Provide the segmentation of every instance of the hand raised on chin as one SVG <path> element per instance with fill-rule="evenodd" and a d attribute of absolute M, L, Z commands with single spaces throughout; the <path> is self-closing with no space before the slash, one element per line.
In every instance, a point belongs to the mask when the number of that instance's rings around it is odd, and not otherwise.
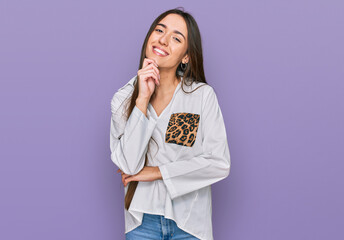
<path fill-rule="evenodd" d="M 138 78 L 139 90 L 138 98 L 145 99 L 143 100 L 149 101 L 149 100 L 151 96 L 154 92 L 155 88 L 156 85 L 160 85 L 160 75 L 158 67 L 156 60 L 145 58 L 143 62 L 143 64 L 142 68 L 138 70 L 137 74 Z"/>

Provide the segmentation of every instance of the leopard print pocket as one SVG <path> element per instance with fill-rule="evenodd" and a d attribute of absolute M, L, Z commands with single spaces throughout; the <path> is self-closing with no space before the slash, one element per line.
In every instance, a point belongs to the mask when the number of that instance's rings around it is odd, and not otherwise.
<path fill-rule="evenodd" d="M 168 143 L 173 143 L 184 146 L 192 147 L 195 142 L 196 138 L 196 136 L 199 124 L 200 116 L 199 114 L 187 113 L 182 112 L 184 113 L 175 113 L 171 114 L 165 136 L 165 142 Z"/>

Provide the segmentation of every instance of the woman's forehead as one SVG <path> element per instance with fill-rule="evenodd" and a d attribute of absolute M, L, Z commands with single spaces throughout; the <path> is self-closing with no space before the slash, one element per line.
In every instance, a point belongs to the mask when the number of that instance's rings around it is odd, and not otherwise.
<path fill-rule="evenodd" d="M 160 26 L 165 26 L 168 30 L 172 31 L 176 31 L 181 33 L 185 36 L 187 36 L 187 27 L 184 19 L 182 16 L 175 14 L 170 14 L 166 16 L 157 24 Z"/>

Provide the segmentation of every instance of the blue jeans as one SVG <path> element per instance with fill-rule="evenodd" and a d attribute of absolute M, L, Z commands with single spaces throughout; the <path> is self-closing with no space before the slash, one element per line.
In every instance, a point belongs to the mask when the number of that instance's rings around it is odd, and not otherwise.
<path fill-rule="evenodd" d="M 186 232 L 181 229 L 176 225 L 175 221 L 168 219 L 161 215 L 159 215 L 144 213 L 143 216 L 142 224 L 136 228 L 125 234 L 127 240 L 186 240 L 198 240 L 200 239 Z"/>

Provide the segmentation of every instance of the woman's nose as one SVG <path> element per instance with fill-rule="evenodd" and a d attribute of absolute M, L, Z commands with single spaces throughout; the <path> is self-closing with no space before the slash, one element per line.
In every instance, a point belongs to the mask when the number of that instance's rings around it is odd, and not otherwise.
<path fill-rule="evenodd" d="M 167 45 L 168 43 L 167 39 L 167 35 L 164 35 L 160 37 L 159 42 L 163 45 Z"/>

